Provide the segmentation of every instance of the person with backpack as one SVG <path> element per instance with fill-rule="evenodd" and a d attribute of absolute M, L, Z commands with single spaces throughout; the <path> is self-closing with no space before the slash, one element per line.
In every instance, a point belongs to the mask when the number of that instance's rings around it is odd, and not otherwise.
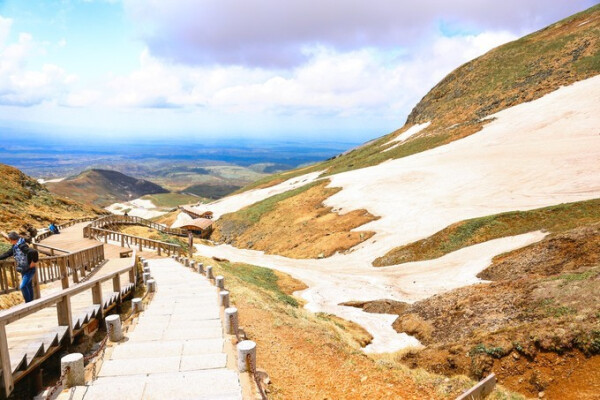
<path fill-rule="evenodd" d="M 48 228 L 51 233 L 54 234 L 60 234 L 60 232 L 58 228 L 54 222 L 51 222 L 51 223 Z"/>
<path fill-rule="evenodd" d="M 26 303 L 30 302 L 34 299 L 33 280 L 35 276 L 37 263 L 39 260 L 39 255 L 37 251 L 29 247 L 24 239 L 15 232 L 10 232 L 7 236 L 12 245 L 12 247 L 6 252 L 0 256 L 0 261 L 13 256 L 17 265 L 17 271 L 21 274 L 22 278 L 20 288 Z"/>

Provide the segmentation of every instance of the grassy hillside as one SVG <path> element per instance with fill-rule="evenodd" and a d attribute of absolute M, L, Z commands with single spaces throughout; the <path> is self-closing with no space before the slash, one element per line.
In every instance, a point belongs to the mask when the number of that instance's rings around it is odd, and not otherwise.
<path fill-rule="evenodd" d="M 171 208 L 187 204 L 196 203 L 205 199 L 194 196 L 186 194 L 178 193 L 162 193 L 158 194 L 145 195 L 141 198 L 145 200 L 150 200 L 156 207 L 163 208 Z"/>
<path fill-rule="evenodd" d="M 223 184 L 219 185 L 211 184 L 196 184 L 187 187 L 180 192 L 190 194 L 214 200 L 219 199 L 226 196 L 239 189 L 241 187 L 236 185 Z"/>
<path fill-rule="evenodd" d="M 501 46 L 461 66 L 449 74 L 426 95 L 414 108 L 402 128 L 352 151 L 313 166 L 266 177 L 241 190 L 273 185 L 301 174 L 324 170 L 327 175 L 379 164 L 384 161 L 408 156 L 442 145 L 478 132 L 486 122 L 487 117 L 506 108 L 537 99 L 561 87 L 600 74 L 600 4 L 585 11 L 570 17 L 520 39 Z M 391 147 L 387 142 L 416 124 L 432 122 L 426 129 L 389 151 L 382 151 Z"/>
<path fill-rule="evenodd" d="M 278 195 L 273 196 L 243 209 L 238 212 L 222 216 L 216 223 L 212 239 L 229 243 L 241 248 L 250 248 L 272 254 L 278 254 L 294 258 L 312 258 L 327 257 L 337 252 L 343 252 L 371 237 L 374 232 L 353 230 L 354 229 L 377 218 L 363 210 L 355 210 L 342 215 L 331 212 L 331 207 L 326 207 L 322 204 L 328 197 L 338 192 L 340 189 L 326 188 L 328 181 L 318 181 Z"/>
<path fill-rule="evenodd" d="M 215 273 L 224 276 L 231 294 L 231 301 L 239 311 L 240 323 L 249 338 L 257 343 L 258 355 L 258 368 L 266 370 L 270 376 L 269 399 L 453 399 L 464 390 L 472 386 L 474 382 L 462 376 L 450 378 L 428 373 L 422 370 L 411 370 L 389 356 L 371 357 L 358 349 L 372 339 L 368 333 L 355 324 L 324 313 L 315 314 L 303 308 L 300 300 L 292 296 L 293 292 L 304 289 L 305 285 L 285 274 L 256 266 L 217 261 L 197 256 L 197 260 L 212 266 Z M 522 398 L 498 388 L 488 399 L 519 399 Z"/>
<path fill-rule="evenodd" d="M 397 331 L 416 335 L 428 348 L 403 357 L 408 365 L 423 367 L 434 372 L 452 375 L 467 374 L 477 379 L 491 372 L 496 373 L 503 385 L 532 397 L 545 390 L 547 398 L 597 398 L 600 388 L 596 374 L 600 365 L 600 320 L 598 292 L 600 288 L 600 223 L 592 223 L 554 235 L 527 247 L 496 257 L 491 266 L 479 275 L 494 282 L 489 284 L 478 284 L 450 291 L 404 307 L 394 325 Z"/>
<path fill-rule="evenodd" d="M 116 202 L 132 200 L 148 194 L 167 193 L 168 191 L 160 186 L 148 181 L 134 178 L 115 171 L 92 169 L 84 172 L 74 177 L 69 178 L 60 182 L 48 183 L 47 186 L 50 191 L 59 195 L 64 196 L 83 203 L 92 204 L 103 207 Z"/>
<path fill-rule="evenodd" d="M 53 220 L 60 222 L 78 218 L 95 216 L 106 212 L 95 207 L 78 203 L 72 200 L 62 198 L 51 193 L 43 186 L 17 169 L 0 163 L 0 174 L 2 178 L 0 182 L 0 231 L 19 230 L 23 224 L 30 224 L 36 227 L 45 227 Z"/>
<path fill-rule="evenodd" d="M 374 261 L 373 266 L 389 266 L 414 261 L 419 261 L 437 258 L 464 247 L 503 237 L 512 236 L 538 230 L 546 230 L 553 233 L 563 232 L 589 223 L 600 222 L 600 199 L 570 203 L 526 211 L 515 211 L 466 220 L 455 223 L 429 237 L 394 249 Z"/>

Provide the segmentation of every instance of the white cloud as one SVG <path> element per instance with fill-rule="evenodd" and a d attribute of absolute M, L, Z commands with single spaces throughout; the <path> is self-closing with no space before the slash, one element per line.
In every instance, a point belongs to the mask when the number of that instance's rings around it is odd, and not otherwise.
<path fill-rule="evenodd" d="M 308 0 L 172 0 L 168 1 L 150 0 L 124 0 L 125 7 L 154 56 L 192 65 L 212 64 L 291 67 L 306 63 L 307 57 L 301 49 L 318 45 L 344 52 L 370 47 L 388 50 L 401 47 L 414 48 L 428 42 L 432 31 L 443 25 L 448 31 L 473 32 L 505 30 L 518 34 L 540 28 L 563 17 L 596 4 L 595 0 L 505 0 L 501 1 L 465 0 L 444 1 L 436 0 L 421 0 L 417 2 L 405 2 L 394 0 L 330 0 L 317 2 Z"/>
<path fill-rule="evenodd" d="M 38 69 L 28 69 L 28 61 L 37 54 L 41 53 L 42 48 L 35 43 L 31 35 L 27 33 L 20 33 L 16 43 L 11 43 L 0 49 L 0 105 L 32 106 L 47 101 L 56 100 L 65 94 L 69 87 L 77 80 L 76 76 L 67 73 L 61 68 L 52 64 L 44 64 Z M 6 25 L 5 21 L 0 21 L 0 26 Z"/>
<path fill-rule="evenodd" d="M 0 48 L 2 48 L 8 39 L 8 36 L 10 32 L 12 24 L 12 19 L 8 18 L 5 18 L 0 15 Z"/>

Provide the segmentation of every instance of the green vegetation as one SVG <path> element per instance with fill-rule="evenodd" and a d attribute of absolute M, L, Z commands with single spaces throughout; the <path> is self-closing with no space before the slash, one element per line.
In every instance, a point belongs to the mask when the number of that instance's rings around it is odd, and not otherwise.
<path fill-rule="evenodd" d="M 453 224 L 429 237 L 394 249 L 374 261 L 373 265 L 378 266 L 394 265 L 407 262 L 433 259 L 465 247 L 494 239 L 521 234 L 538 230 L 547 230 L 553 233 L 563 232 L 582 225 L 600 221 L 600 198 L 591 200 L 564 204 L 526 211 L 515 211 L 466 220 Z"/>
<path fill-rule="evenodd" d="M 189 246 L 187 241 L 180 238 L 181 237 L 173 236 L 169 235 L 158 231 L 155 232 L 160 236 L 160 241 L 164 242 L 181 246 L 183 250 L 186 254 L 189 252 Z"/>
<path fill-rule="evenodd" d="M 248 225 L 251 225 L 259 221 L 262 216 L 266 213 L 273 210 L 278 203 L 284 200 L 298 195 L 323 182 L 313 182 L 307 185 L 276 195 L 272 196 L 264 200 L 247 207 L 235 213 L 235 218 L 244 222 Z"/>
<path fill-rule="evenodd" d="M 9 243 L 0 243 L 0 254 L 5 252 L 9 250 L 11 246 Z"/>
<path fill-rule="evenodd" d="M 469 351 L 469 355 L 472 356 L 479 354 L 485 354 L 498 358 L 503 357 L 506 353 L 506 351 L 501 347 L 487 347 L 483 344 L 480 343 L 474 347 Z"/>
<path fill-rule="evenodd" d="M 230 194 L 241 187 L 237 185 L 223 184 L 196 184 L 186 188 L 181 191 L 183 193 L 188 193 L 205 198 L 215 200 L 226 196 Z"/>
<path fill-rule="evenodd" d="M 218 266 L 229 274 L 234 276 L 246 284 L 263 289 L 270 293 L 276 300 L 280 302 L 296 308 L 299 306 L 297 300 L 283 292 L 277 283 L 278 279 L 277 275 L 271 269 L 245 264 L 238 263 L 234 264 L 227 262 L 220 262 Z"/>
<path fill-rule="evenodd" d="M 186 204 L 195 203 L 199 201 L 198 197 L 185 194 L 177 193 L 163 193 L 159 194 L 146 195 L 141 198 L 143 199 L 152 201 L 155 206 L 160 207 L 166 207 L 171 208 Z"/>
<path fill-rule="evenodd" d="M 551 278 L 553 280 L 562 280 L 566 282 L 581 281 L 590 279 L 595 277 L 599 275 L 600 271 L 597 269 L 592 269 L 579 273 L 569 273 L 558 276 Z"/>

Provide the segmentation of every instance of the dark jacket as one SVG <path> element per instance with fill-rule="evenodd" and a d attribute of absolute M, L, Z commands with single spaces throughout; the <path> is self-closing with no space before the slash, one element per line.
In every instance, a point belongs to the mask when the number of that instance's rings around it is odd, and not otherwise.
<path fill-rule="evenodd" d="M 17 271 L 23 274 L 27 273 L 31 268 L 30 266 L 32 262 L 38 262 L 39 258 L 38 252 L 34 249 L 30 248 L 22 238 L 18 243 L 13 246 L 6 252 L 0 256 L 0 261 L 10 257 L 15 257 L 17 264 Z"/>

